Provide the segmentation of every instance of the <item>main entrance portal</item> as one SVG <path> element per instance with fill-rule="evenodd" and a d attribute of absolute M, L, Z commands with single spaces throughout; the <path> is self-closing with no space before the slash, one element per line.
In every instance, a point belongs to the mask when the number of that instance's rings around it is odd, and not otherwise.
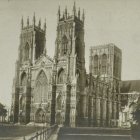
<path fill-rule="evenodd" d="M 36 113 L 35 116 L 35 122 L 40 123 L 45 123 L 45 116 L 46 116 L 44 111 L 40 108 L 39 108 Z"/>

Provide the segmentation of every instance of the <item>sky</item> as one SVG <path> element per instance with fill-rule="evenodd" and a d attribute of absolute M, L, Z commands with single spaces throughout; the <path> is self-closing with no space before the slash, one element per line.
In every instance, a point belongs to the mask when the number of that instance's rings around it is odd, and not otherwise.
<path fill-rule="evenodd" d="M 113 43 L 117 46 L 122 50 L 122 80 L 140 80 L 140 7 L 139 9 L 140 1 L 138 0 L 79 0 L 75 0 L 76 4 L 77 9 L 85 9 L 85 35 L 86 67 L 88 73 L 89 51 L 90 46 L 102 45 L 103 44 Z M 46 42 L 47 54 L 53 58 L 54 52 L 56 34 L 57 18 L 57 12 L 59 4 L 62 12 L 67 5 L 69 13 L 72 13 L 72 8 L 74 0 L 0 0 L 0 102 L 10 107 L 11 102 L 12 84 L 15 73 L 15 63 L 17 59 L 18 55 L 18 49 L 20 42 L 21 16 L 23 16 L 25 24 L 27 23 L 26 20 L 29 15 L 30 21 L 31 24 L 32 22 L 33 13 L 35 12 L 37 21 L 41 18 L 42 25 L 46 17 L 47 25 L 46 38 Z"/>

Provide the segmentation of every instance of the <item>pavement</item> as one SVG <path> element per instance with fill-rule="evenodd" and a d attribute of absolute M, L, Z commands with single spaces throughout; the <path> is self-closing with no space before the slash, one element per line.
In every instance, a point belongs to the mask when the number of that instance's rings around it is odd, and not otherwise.
<path fill-rule="evenodd" d="M 57 128 L 52 134 L 48 140 L 57 140 L 58 139 L 58 135 L 60 128 L 61 127 L 57 127 Z"/>
<path fill-rule="evenodd" d="M 58 135 L 58 139 L 56 140 L 132 140 L 131 135 L 131 131 L 128 129 L 111 128 L 93 128 L 90 127 L 86 128 L 60 128 L 59 134 Z"/>
<path fill-rule="evenodd" d="M 57 140 L 131 140 L 131 136 L 127 135 L 128 136 L 120 135 L 109 135 L 95 134 L 90 135 L 92 134 L 82 134 L 84 135 L 80 134 L 67 134 L 65 135 L 64 135 L 58 138 L 60 139 Z"/>
<path fill-rule="evenodd" d="M 131 130 L 129 129 L 111 128 L 104 128 L 82 127 L 72 128 L 60 126 L 56 128 L 48 140 L 132 140 L 131 135 Z M 24 126 L 18 125 L 0 125 L 0 140 L 23 140 L 24 138 L 27 139 L 32 138 L 30 137 L 35 136 L 36 132 L 42 129 L 42 127 L 36 126 L 28 126 L 22 125 Z"/>

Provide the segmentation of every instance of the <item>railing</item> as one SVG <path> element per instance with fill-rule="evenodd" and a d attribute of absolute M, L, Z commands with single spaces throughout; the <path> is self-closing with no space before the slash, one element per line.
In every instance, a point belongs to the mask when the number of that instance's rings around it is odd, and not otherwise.
<path fill-rule="evenodd" d="M 29 138 L 23 137 L 23 140 L 48 140 L 52 133 L 56 130 L 58 126 L 56 125 L 54 125 L 48 128 L 43 129 L 37 132 L 36 132 L 35 136 L 33 136 Z"/>

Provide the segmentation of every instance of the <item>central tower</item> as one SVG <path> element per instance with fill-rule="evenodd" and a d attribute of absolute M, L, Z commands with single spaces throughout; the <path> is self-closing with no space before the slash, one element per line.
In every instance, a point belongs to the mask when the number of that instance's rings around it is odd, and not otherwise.
<path fill-rule="evenodd" d="M 86 75 L 85 66 L 85 53 L 84 32 L 84 21 L 85 17 L 84 12 L 84 10 L 81 16 L 80 8 L 77 13 L 76 9 L 75 2 L 73 8 L 71 16 L 68 12 L 66 7 L 62 15 L 59 6 L 57 18 L 58 23 L 57 28 L 57 35 L 55 45 L 56 43 L 54 59 L 55 61 L 53 72 L 54 74 L 54 79 L 53 84 L 54 86 L 52 95 L 55 103 L 57 104 L 53 105 L 52 106 L 52 114 L 55 109 L 55 120 L 58 124 L 62 124 L 66 125 L 75 126 L 77 125 L 80 118 L 84 118 L 85 117 L 86 109 L 86 100 L 84 92 L 85 82 L 85 73 Z M 53 114 L 52 117 L 54 116 Z"/>

